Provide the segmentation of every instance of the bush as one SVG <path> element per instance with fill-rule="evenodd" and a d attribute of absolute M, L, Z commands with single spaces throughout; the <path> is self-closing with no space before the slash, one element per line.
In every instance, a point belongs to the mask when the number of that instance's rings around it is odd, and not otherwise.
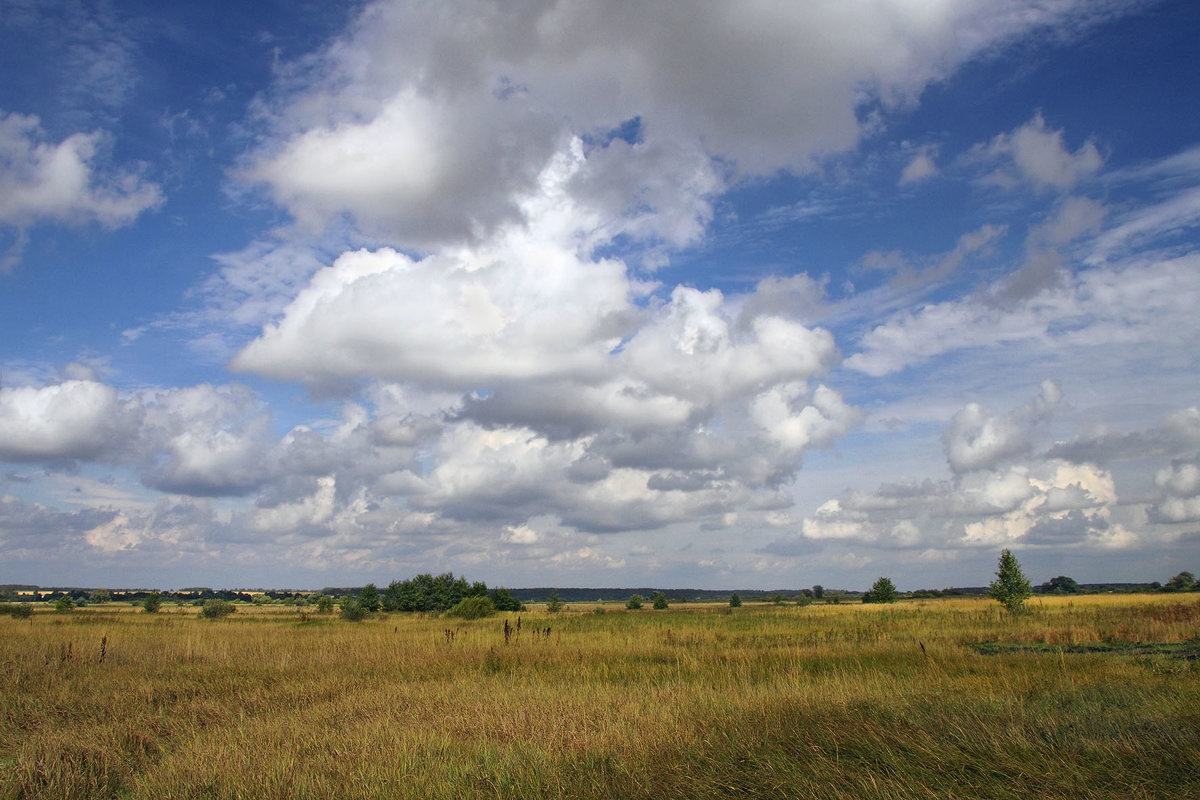
<path fill-rule="evenodd" d="M 161 593 L 153 591 L 142 601 L 142 607 L 146 613 L 156 613 L 160 610 L 162 603 Z"/>
<path fill-rule="evenodd" d="M 487 617 L 496 613 L 496 609 L 490 597 L 484 595 L 464 598 L 446 613 L 449 617 L 456 617 L 469 620 Z"/>
<path fill-rule="evenodd" d="M 203 602 L 200 613 L 201 617 L 208 619 L 220 619 L 236 612 L 236 606 L 231 602 L 218 599 L 210 599 Z"/>
<path fill-rule="evenodd" d="M 4 604 L 0 604 L 0 614 L 7 614 L 12 617 L 18 619 L 29 619 L 32 615 L 32 605 L 28 603 L 8 603 Z"/>
<path fill-rule="evenodd" d="M 625 607 L 630 610 L 637 610 L 643 608 L 643 598 L 637 594 L 633 594 L 628 600 Z"/>
<path fill-rule="evenodd" d="M 668 608 L 668 601 L 664 593 L 660 591 L 656 591 L 651 594 L 652 607 L 657 610 L 663 610 Z"/>
<path fill-rule="evenodd" d="M 70 596 L 65 595 L 58 598 L 53 602 L 54 611 L 58 612 L 68 612 L 72 610 L 76 607 L 76 603 Z"/>
<path fill-rule="evenodd" d="M 863 595 L 862 603 L 894 603 L 897 598 L 897 592 L 892 582 L 887 577 L 880 577 L 873 585 L 871 589 Z"/>
<path fill-rule="evenodd" d="M 331 613 L 333 611 L 334 603 L 333 598 L 328 595 L 323 594 L 318 598 L 316 603 L 317 607 L 317 612 L 323 614 Z"/>
<path fill-rule="evenodd" d="M 737 592 L 731 594 L 729 601 L 729 606 L 732 608 L 736 608 L 742 606 L 742 601 Z"/>
<path fill-rule="evenodd" d="M 347 599 L 342 602 L 340 614 L 341 618 L 348 621 L 357 622 L 364 620 L 368 612 L 357 599 Z"/>
<path fill-rule="evenodd" d="M 545 609 L 550 613 L 557 613 L 562 610 L 564 604 L 559 597 L 557 590 L 552 590 Z"/>

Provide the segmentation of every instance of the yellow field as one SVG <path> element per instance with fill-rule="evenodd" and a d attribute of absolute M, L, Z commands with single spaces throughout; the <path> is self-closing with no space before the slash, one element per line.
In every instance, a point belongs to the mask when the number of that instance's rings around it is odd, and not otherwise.
<path fill-rule="evenodd" d="M 165 607 L 157 616 L 114 605 L 59 613 L 39 610 L 29 621 L 0 616 L 0 798 L 143 798 L 806 797 L 835 798 L 996 797 L 1200 797 L 1200 606 L 1194 595 L 1040 598 L 1017 620 L 984 599 L 915 601 L 890 605 L 742 606 L 680 605 L 661 611 L 575 605 L 553 615 L 537 610 L 471 622 L 392 613 L 357 624 L 281 606 L 244 607 L 225 620 L 199 620 L 194 608 Z M 998 643 L 999 655 L 981 654 L 980 643 Z M 522 626 L 506 645 L 503 623 Z"/>

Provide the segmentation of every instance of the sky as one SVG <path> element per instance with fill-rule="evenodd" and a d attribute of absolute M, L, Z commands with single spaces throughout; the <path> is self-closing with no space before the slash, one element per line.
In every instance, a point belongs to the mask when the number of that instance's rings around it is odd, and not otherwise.
<path fill-rule="evenodd" d="M 1034 584 L 1065 573 L 1080 582 L 1163 582 L 1200 561 L 1200 4 L 1111 0 L 836 0 L 672 3 L 578 0 L 155 3 L 148 0 L 0 0 L 0 582 L 90 586 L 322 588 L 451 571 L 493 585 L 864 589 L 885 575 L 902 590 L 988 584 L 1002 549 L 1011 548 Z"/>

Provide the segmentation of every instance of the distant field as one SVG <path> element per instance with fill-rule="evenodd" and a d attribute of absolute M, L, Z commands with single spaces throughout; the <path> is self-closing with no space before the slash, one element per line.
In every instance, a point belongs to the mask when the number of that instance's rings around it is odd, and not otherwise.
<path fill-rule="evenodd" d="M 65 613 L 39 609 L 30 620 L 0 617 L 0 798 L 707 798 L 711 797 L 816 798 L 1200 798 L 1200 604 L 1193 596 L 1119 595 L 1034 599 L 1027 615 L 1012 620 L 986 599 L 911 601 L 894 605 L 724 606 L 691 604 L 628 613 L 621 605 L 571 605 L 557 615 L 538 610 L 470 622 L 393 613 L 354 623 L 282 606 L 244 606 L 224 620 L 199 620 L 195 608 L 167 606 L 155 616 L 127 606 L 94 606 Z M 505 641 L 503 625 L 522 626 Z"/>

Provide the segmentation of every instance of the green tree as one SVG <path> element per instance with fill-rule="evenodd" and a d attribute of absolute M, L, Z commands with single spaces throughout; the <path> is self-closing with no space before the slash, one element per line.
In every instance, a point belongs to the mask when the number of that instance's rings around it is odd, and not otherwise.
<path fill-rule="evenodd" d="M 381 600 L 376 586 L 372 583 L 368 583 L 361 589 L 358 601 L 360 605 L 366 612 L 373 613 L 379 611 L 381 607 Z"/>
<path fill-rule="evenodd" d="M 637 610 L 643 608 L 643 598 L 637 594 L 631 595 L 626 604 L 626 608 L 630 610 Z"/>
<path fill-rule="evenodd" d="M 323 614 L 331 613 L 333 611 L 334 603 L 333 598 L 326 594 L 322 594 L 316 599 L 317 612 Z"/>
<path fill-rule="evenodd" d="M 1018 561 L 1009 549 L 1004 549 L 1000 556 L 995 580 L 989 586 L 988 595 L 1002 604 L 1011 613 L 1016 614 L 1022 611 L 1024 603 L 1032 594 L 1031 585 L 1024 575 Z"/>
<path fill-rule="evenodd" d="M 524 604 L 515 598 L 508 589 L 501 587 L 492 590 L 489 594 L 494 607 L 498 611 L 508 611 L 519 612 L 525 610 Z"/>
<path fill-rule="evenodd" d="M 1075 580 L 1067 576 L 1056 576 L 1038 587 L 1038 591 L 1042 593 L 1053 594 L 1077 594 L 1082 591 Z"/>
<path fill-rule="evenodd" d="M 56 599 L 53 603 L 54 610 L 57 612 L 68 612 L 74 609 L 76 605 L 73 599 L 68 595 L 63 595 Z"/>
<path fill-rule="evenodd" d="M 142 602 L 142 607 L 146 613 L 156 613 L 160 610 L 162 603 L 162 599 L 161 594 L 157 591 L 151 591 Z"/>
<path fill-rule="evenodd" d="M 863 595 L 863 603 L 894 603 L 897 598 L 897 592 L 894 585 L 888 577 L 880 577 L 872 586 L 870 590 Z"/>
<path fill-rule="evenodd" d="M 820 600 L 824 598 L 824 587 L 819 584 L 812 586 L 813 599 Z"/>
<path fill-rule="evenodd" d="M 731 594 L 729 601 L 729 606 L 732 608 L 736 608 L 742 606 L 742 601 L 738 593 L 735 592 Z"/>
<path fill-rule="evenodd" d="M 562 610 L 564 604 L 559 597 L 557 590 L 552 590 L 545 609 L 550 613 L 557 613 Z"/>
<path fill-rule="evenodd" d="M 1162 587 L 1165 592 L 1176 592 L 1189 591 L 1195 588 L 1195 579 L 1193 573 L 1184 570 L 1173 577 Z"/>
<path fill-rule="evenodd" d="M 99 604 L 111 601 L 111 592 L 106 589 L 97 589 L 89 592 L 89 602 L 92 603 Z"/>
<path fill-rule="evenodd" d="M 651 594 L 652 607 L 657 610 L 667 609 L 669 605 L 668 601 L 664 593 L 660 591 L 656 591 Z"/>

